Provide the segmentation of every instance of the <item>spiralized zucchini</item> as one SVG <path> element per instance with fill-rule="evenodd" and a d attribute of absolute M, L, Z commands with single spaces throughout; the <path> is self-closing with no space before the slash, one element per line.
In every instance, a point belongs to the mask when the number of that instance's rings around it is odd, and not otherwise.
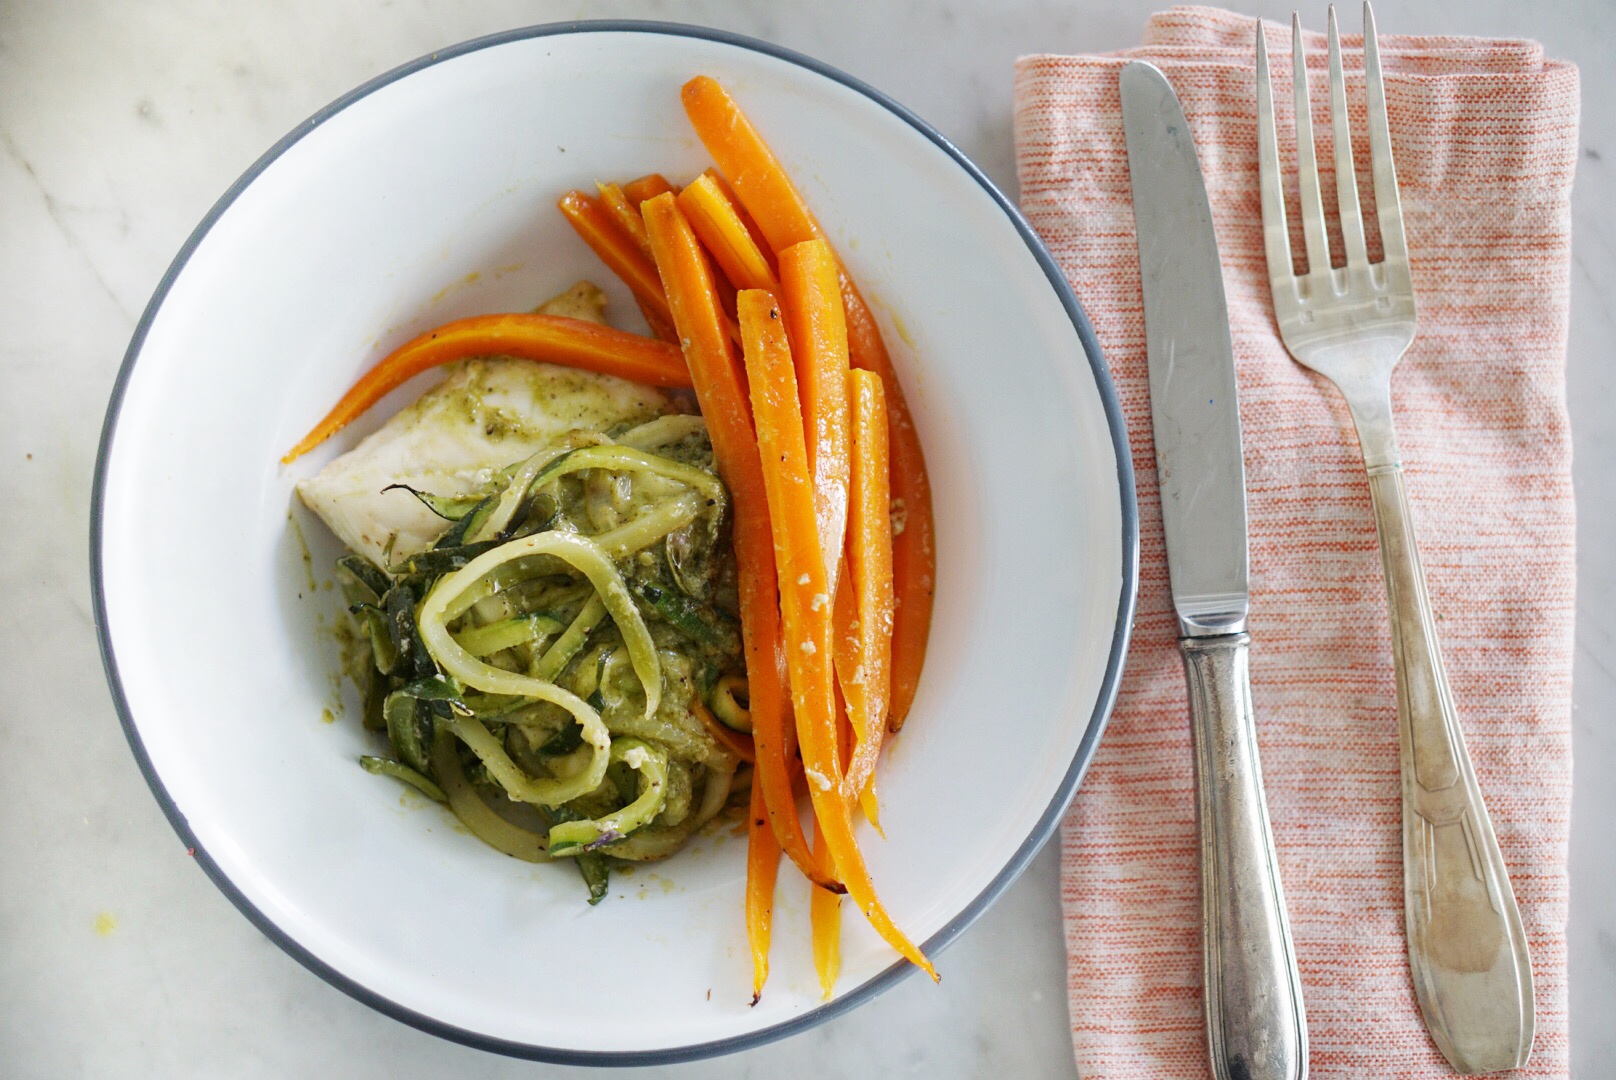
<path fill-rule="evenodd" d="M 629 430 L 618 437 L 619 444 L 641 450 L 652 450 L 696 435 L 705 440 L 707 436 L 706 422 L 700 415 L 669 414 L 659 417 Z"/>
<path fill-rule="evenodd" d="M 580 431 L 500 472 L 478 490 L 432 493 L 398 485 L 397 497 L 418 499 L 446 522 L 434 547 L 381 569 L 350 553 L 341 562 L 338 578 L 369 643 L 374 667 L 367 677 L 373 712 L 399 760 L 366 756 L 364 766 L 446 803 L 473 834 L 501 852 L 530 862 L 565 856 L 582 870 L 593 903 L 604 897 L 612 861 L 664 858 L 728 804 L 739 762 L 694 712 L 710 699 L 732 727 L 744 727 L 745 681 L 735 609 L 733 555 L 726 540 L 728 494 L 713 470 L 705 426 L 699 418 L 670 413 L 620 434 Z"/>
<path fill-rule="evenodd" d="M 663 807 L 667 798 L 668 753 L 639 739 L 623 738 L 611 743 L 611 761 L 624 763 L 640 775 L 638 794 L 633 801 L 614 814 L 592 821 L 564 822 L 553 827 L 550 833 L 551 854 L 556 855 L 586 851 L 622 838 L 650 821 Z"/>
<path fill-rule="evenodd" d="M 650 634 L 619 572 L 600 547 L 585 537 L 560 532 L 546 532 L 510 541 L 473 559 L 469 564 L 436 583 L 416 617 L 425 645 L 442 671 L 464 684 L 487 692 L 540 698 L 568 708 L 587 732 L 600 718 L 586 705 L 548 681 L 498 669 L 478 659 L 459 644 L 448 630 L 445 614 L 450 602 L 481 576 L 506 563 L 532 555 L 549 555 L 561 558 L 583 573 L 596 590 L 596 595 L 622 633 L 645 691 L 647 717 L 655 712 L 661 692 L 660 671 Z"/>
<path fill-rule="evenodd" d="M 713 689 L 709 704 L 714 716 L 729 728 L 750 734 L 752 730 L 751 714 L 748 705 L 741 702 L 746 699 L 746 682 L 744 676 L 733 673 L 728 673 L 718 679 Z"/>

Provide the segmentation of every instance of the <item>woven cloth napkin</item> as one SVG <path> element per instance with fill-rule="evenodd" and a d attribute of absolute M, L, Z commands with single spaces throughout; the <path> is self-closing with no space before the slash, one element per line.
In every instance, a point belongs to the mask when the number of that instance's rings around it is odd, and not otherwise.
<path fill-rule="evenodd" d="M 1197 144 L 1220 246 L 1241 398 L 1250 529 L 1252 682 L 1267 795 L 1304 991 L 1314 1077 L 1451 1077 L 1421 1022 L 1409 973 L 1404 932 L 1398 732 L 1386 599 L 1365 474 L 1351 419 L 1334 387 L 1289 359 L 1278 338 L 1266 279 L 1256 156 L 1254 21 L 1216 9 L 1183 6 L 1150 18 L 1141 48 L 1106 56 L 1025 56 L 1015 70 L 1016 146 L 1024 212 L 1054 253 L 1093 322 L 1126 413 L 1138 485 L 1142 555 L 1137 620 L 1119 700 L 1096 759 L 1062 829 L 1062 889 L 1074 1047 L 1083 1077 L 1166 1079 L 1208 1075 L 1201 992 L 1201 916 L 1186 692 L 1170 605 L 1151 435 L 1140 281 L 1116 76 L 1128 58 L 1161 66 L 1181 98 Z M 1536 990 L 1536 1046 L 1524 1076 L 1568 1075 L 1566 942 L 1575 522 L 1564 379 L 1570 263 L 1570 191 L 1577 149 L 1578 73 L 1530 42 L 1382 35 L 1386 92 L 1418 305 L 1419 335 L 1393 378 L 1395 414 L 1416 526 L 1462 728 L 1507 863 L 1530 943 Z M 1293 162 L 1288 27 L 1269 27 L 1282 161 Z M 1343 36 L 1360 187 L 1369 187 L 1360 37 Z M 1324 38 L 1308 37 L 1315 118 L 1328 117 Z M 1326 202 L 1334 206 L 1329 125 L 1316 129 Z M 1288 165 L 1292 221 L 1297 222 L 1294 164 Z"/>

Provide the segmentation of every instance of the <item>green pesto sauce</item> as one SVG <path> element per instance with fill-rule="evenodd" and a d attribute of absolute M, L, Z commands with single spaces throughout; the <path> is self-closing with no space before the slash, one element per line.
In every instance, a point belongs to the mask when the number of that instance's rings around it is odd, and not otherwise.
<path fill-rule="evenodd" d="M 303 568 L 305 580 L 309 592 L 318 592 L 318 584 L 314 573 L 312 555 L 300 523 L 293 512 L 288 510 L 287 519 L 291 533 L 298 547 Z"/>
<path fill-rule="evenodd" d="M 452 367 L 450 380 L 457 369 L 467 374 L 464 383 L 451 392 L 441 392 L 431 400 L 433 411 L 442 413 L 454 424 L 480 429 L 486 438 L 497 442 L 509 439 L 534 440 L 549 432 L 569 426 L 590 429 L 597 427 L 603 392 L 600 376 L 561 369 L 546 372 L 545 378 L 531 381 L 535 414 L 547 417 L 543 428 L 531 424 L 521 412 L 502 408 L 487 399 L 503 390 L 489 379 L 487 364 L 476 358 Z M 632 422 L 637 424 L 654 417 L 659 410 L 644 408 L 635 411 Z"/>

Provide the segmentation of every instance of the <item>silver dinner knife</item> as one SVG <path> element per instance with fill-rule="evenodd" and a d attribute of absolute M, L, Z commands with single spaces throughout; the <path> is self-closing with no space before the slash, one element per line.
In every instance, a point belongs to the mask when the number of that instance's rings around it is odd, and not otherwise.
<path fill-rule="evenodd" d="M 1211 1065 L 1217 1080 L 1301 1080 L 1307 1076 L 1307 1039 L 1301 990 L 1261 779 L 1248 668 L 1248 563 L 1244 474 L 1234 362 L 1219 258 L 1207 197 L 1188 123 L 1170 85 L 1158 68 L 1132 61 L 1120 73 L 1120 91 L 1140 256 L 1154 440 L 1170 580 L 1187 678 L 1195 762 L 1204 926 L 1204 994 Z"/>

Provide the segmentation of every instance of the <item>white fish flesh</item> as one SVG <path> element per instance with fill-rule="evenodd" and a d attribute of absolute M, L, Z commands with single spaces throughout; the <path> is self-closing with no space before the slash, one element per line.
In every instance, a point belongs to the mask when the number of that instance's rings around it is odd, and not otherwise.
<path fill-rule="evenodd" d="M 427 549 L 448 526 L 405 489 L 384 490 L 397 483 L 437 496 L 462 496 L 482 486 L 497 471 L 561 440 L 572 431 L 600 432 L 620 425 L 642 423 L 670 410 L 669 398 L 656 389 L 614 377 L 542 363 L 504 358 L 473 359 L 447 367 L 448 377 L 316 475 L 296 484 L 299 497 L 351 549 L 385 568 L 390 543 L 392 560 Z M 564 298 L 578 299 L 576 288 L 540 309 L 559 313 Z M 587 301 L 568 315 L 599 314 Z"/>

